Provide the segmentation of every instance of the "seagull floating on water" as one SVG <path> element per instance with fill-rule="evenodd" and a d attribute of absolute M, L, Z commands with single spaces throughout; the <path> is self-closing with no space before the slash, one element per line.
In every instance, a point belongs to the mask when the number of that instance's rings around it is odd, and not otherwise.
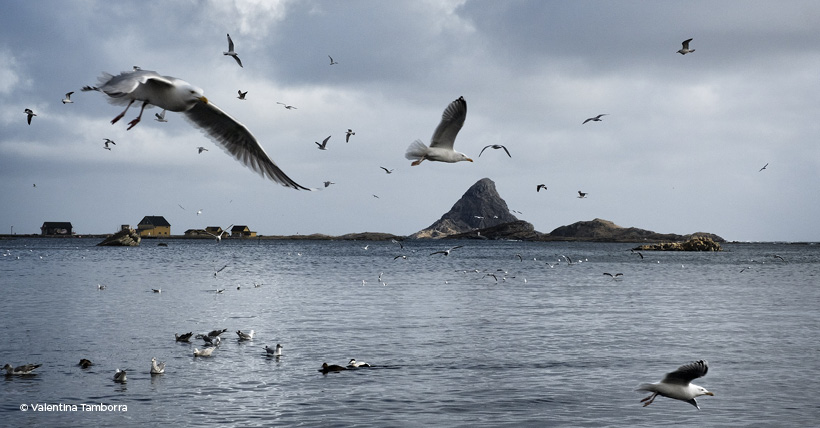
<path fill-rule="evenodd" d="M 658 394 L 670 398 L 681 400 L 687 402 L 700 409 L 695 399 L 696 397 L 704 395 L 714 396 L 714 394 L 702 387 L 691 383 L 692 380 L 706 375 L 709 366 L 705 360 L 699 360 L 699 361 L 681 366 L 676 370 L 667 374 L 660 383 L 645 383 L 638 386 L 637 390 L 648 391 L 653 393 L 649 396 L 640 401 L 644 403 L 644 407 L 652 403 Z"/>
<path fill-rule="evenodd" d="M 240 67 L 244 67 L 243 66 L 240 59 L 237 54 L 234 50 L 234 44 L 229 34 L 227 34 L 228 46 L 228 50 L 227 52 L 223 52 L 223 55 L 232 56 Z"/>
<path fill-rule="evenodd" d="M 241 100 L 245 100 L 247 98 L 245 98 L 248 92 L 248 91 L 243 92 L 240 90 L 238 90 L 238 96 L 237 98 Z"/>
<path fill-rule="evenodd" d="M 352 129 L 348 129 L 346 132 L 346 143 L 349 143 L 350 137 L 350 136 L 355 135 L 355 133 Z"/>
<path fill-rule="evenodd" d="M 480 153 L 479 158 L 485 149 L 489 148 L 496 149 L 502 149 L 507 153 L 510 158 L 511 156 L 508 150 L 505 146 L 497 144 L 491 144 L 493 145 L 488 145 L 483 148 Z"/>
<path fill-rule="evenodd" d="M 86 369 L 94 364 L 89 360 L 84 358 L 80 360 L 78 364 L 81 368 Z"/>
<path fill-rule="evenodd" d="M 166 120 L 165 117 L 166 110 L 163 109 L 160 113 L 155 113 L 155 119 L 156 121 L 164 123 L 167 122 L 167 118 Z"/>
<path fill-rule="evenodd" d="M 588 118 L 581 123 L 584 124 L 591 121 L 596 121 L 594 122 L 602 121 L 601 118 L 601 117 L 609 114 L 600 114 L 594 117 Z"/>
<path fill-rule="evenodd" d="M 451 163 L 462 161 L 474 162 L 468 156 L 462 153 L 454 151 L 453 147 L 456 136 L 462 127 L 466 118 L 467 108 L 467 104 L 463 97 L 459 97 L 458 99 L 450 103 L 443 113 L 442 118 L 433 135 L 429 147 L 419 140 L 414 141 L 407 149 L 405 156 L 408 160 L 415 160 L 410 164 L 415 167 L 425 160 L 444 162 Z"/>
<path fill-rule="evenodd" d="M 281 344 L 277 344 L 275 348 L 271 348 L 267 346 L 266 345 L 264 349 L 266 350 L 267 355 L 273 356 L 277 356 L 278 357 L 282 355 L 282 348 L 283 348 Z"/>
<path fill-rule="evenodd" d="M 237 334 L 239 338 L 239 340 L 252 340 L 254 335 L 254 330 L 249 330 L 251 331 L 246 333 L 239 330 L 237 330 Z"/>
<path fill-rule="evenodd" d="M 192 332 L 188 332 L 181 335 L 175 333 L 175 340 L 181 342 L 189 342 L 189 341 L 193 334 Z"/>
<path fill-rule="evenodd" d="M 65 94 L 65 98 L 61 100 L 63 104 L 72 103 L 74 102 L 70 99 L 70 98 L 74 91 L 73 91 Z"/>
<path fill-rule="evenodd" d="M 226 329 L 221 329 L 223 330 L 215 329 L 217 330 L 213 330 L 207 334 L 207 336 L 212 337 L 217 337 L 221 335 L 223 333 L 229 331 Z"/>
<path fill-rule="evenodd" d="M 317 144 L 319 150 L 327 150 L 326 146 L 331 136 L 326 137 L 321 144 L 317 142 L 314 143 Z"/>
<path fill-rule="evenodd" d="M 27 108 L 24 111 L 25 114 L 27 114 L 27 121 L 28 125 L 30 125 L 32 120 L 32 117 L 37 116 L 31 109 Z"/>
<path fill-rule="evenodd" d="M 3 368 L 6 370 L 6 376 L 13 375 L 26 375 L 30 374 L 37 368 L 41 366 L 41 364 L 27 364 L 15 367 L 13 367 L 9 364 L 5 364 Z"/>
<path fill-rule="evenodd" d="M 157 363 L 156 357 L 152 357 L 151 362 L 151 367 L 150 372 L 152 375 L 155 374 L 163 374 L 165 369 L 165 362 L 161 362 Z"/>
<path fill-rule="evenodd" d="M 695 49 L 690 49 L 689 47 L 689 43 L 694 39 L 690 38 L 682 42 L 682 48 L 676 52 L 684 55 L 695 51 Z"/>
<path fill-rule="evenodd" d="M 313 190 L 300 185 L 287 176 L 270 158 L 250 131 L 239 122 L 208 101 L 202 90 L 180 79 L 169 76 L 161 76 L 154 71 L 139 70 L 128 72 L 123 72 L 115 77 L 105 72 L 99 79 L 99 87 L 85 86 L 82 91 L 98 91 L 108 95 L 108 101 L 114 104 L 123 104 L 127 107 L 110 122 L 115 123 L 125 115 L 129 107 L 136 101 L 143 101 L 139 116 L 129 123 L 128 129 L 133 128 L 141 119 L 144 109 L 151 104 L 166 110 L 183 113 L 188 120 L 201 129 L 217 144 L 239 161 L 264 177 L 287 187 L 299 190 Z"/>
<path fill-rule="evenodd" d="M 127 381 L 127 379 L 126 374 L 127 370 L 124 370 L 116 369 L 116 371 L 113 378 L 115 382 L 120 382 L 122 383 Z"/>
<path fill-rule="evenodd" d="M 213 347 L 208 347 L 210 348 L 205 348 L 201 350 L 195 348 L 193 352 L 193 356 L 196 357 L 210 357 L 215 349 L 217 348 Z"/>

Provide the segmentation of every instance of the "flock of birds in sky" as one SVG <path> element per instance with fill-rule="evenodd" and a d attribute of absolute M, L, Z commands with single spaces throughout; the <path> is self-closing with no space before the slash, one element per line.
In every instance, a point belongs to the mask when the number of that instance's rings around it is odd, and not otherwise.
<path fill-rule="evenodd" d="M 246 166 L 263 176 L 286 187 L 298 190 L 318 190 L 300 185 L 283 172 L 268 155 L 250 131 L 242 124 L 209 101 L 204 95 L 203 90 L 183 80 L 170 76 L 166 76 L 134 66 L 132 71 L 123 72 L 116 76 L 105 73 L 100 77 L 98 86 L 84 86 L 82 91 L 98 91 L 104 93 L 111 104 L 125 105 L 125 109 L 110 122 L 114 124 L 122 118 L 134 102 L 142 102 L 140 114 L 127 124 L 129 130 L 140 122 L 145 108 L 151 106 L 159 107 L 163 111 L 155 114 L 157 122 L 167 122 L 165 111 L 182 112 L 188 120 L 201 129 L 217 144 Z M 451 163 L 463 161 L 474 162 L 466 155 L 454 150 L 455 139 L 466 119 L 467 103 L 462 96 L 447 106 L 428 146 L 416 139 L 406 150 L 405 157 L 412 161 L 411 166 L 418 166 L 423 160 Z M 227 34 L 228 48 L 223 55 L 232 57 L 240 67 L 244 68 L 231 37 Z M 696 51 L 689 47 L 691 38 L 684 41 L 678 53 L 685 55 Z M 478 157 L 487 149 L 502 149 L 511 158 L 510 152 L 504 145 L 492 144 L 484 147 Z M 582 123 L 601 122 L 605 113 L 585 119 Z M 26 107 L 27 122 L 29 126 L 37 113 Z M 73 91 L 65 94 L 62 104 L 75 103 L 71 99 Z M 315 142 L 320 150 L 327 150 L 329 137 L 321 143 Z M 238 99 L 245 100 L 249 91 L 238 90 Z M 287 110 L 297 109 L 294 105 L 278 102 Z M 111 150 L 112 140 L 106 139 L 104 149 Z M 351 128 L 346 133 L 346 143 L 354 133 Z M 331 66 L 340 64 L 328 55 Z M 546 185 L 538 185 L 536 191 L 547 190 Z M 199 154 L 207 149 L 198 147 Z M 333 182 L 325 181 L 325 187 L 329 186 Z"/>

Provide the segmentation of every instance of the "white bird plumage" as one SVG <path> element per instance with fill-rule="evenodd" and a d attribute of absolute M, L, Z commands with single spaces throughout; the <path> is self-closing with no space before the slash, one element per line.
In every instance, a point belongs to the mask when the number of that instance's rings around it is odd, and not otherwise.
<path fill-rule="evenodd" d="M 275 348 L 270 348 L 269 346 L 265 346 L 265 348 L 267 355 L 276 356 L 278 357 L 282 355 L 282 350 L 283 348 L 281 344 L 277 344 Z"/>
<path fill-rule="evenodd" d="M 245 340 L 252 340 L 254 336 L 255 332 L 254 330 L 250 330 L 249 332 L 242 332 L 241 330 L 237 330 L 237 332 L 236 332 L 238 336 L 240 341 Z"/>
<path fill-rule="evenodd" d="M 467 108 L 467 104 L 463 97 L 459 97 L 458 99 L 450 103 L 443 113 L 442 118 L 433 135 L 429 147 L 419 140 L 414 141 L 407 149 L 405 156 L 408 160 L 413 160 L 411 165 L 415 166 L 426 160 L 452 163 L 462 161 L 474 162 L 468 156 L 453 149 L 455 138 L 462 127 L 466 118 Z"/>
<path fill-rule="evenodd" d="M 7 375 L 27 375 L 33 373 L 31 372 L 42 365 L 40 364 L 27 364 L 15 367 L 13 367 L 9 364 L 5 364 L 3 368 L 6 372 Z"/>
<path fill-rule="evenodd" d="M 152 357 L 151 362 L 151 368 L 150 373 L 153 374 L 163 374 L 165 369 L 165 362 L 160 362 L 158 363 L 155 357 Z"/>
<path fill-rule="evenodd" d="M 245 126 L 213 104 L 204 96 L 202 90 L 181 79 L 169 76 L 162 76 L 153 71 L 137 70 L 138 71 L 123 72 L 116 76 L 105 73 L 99 79 L 99 87 L 85 86 L 84 91 L 96 90 L 107 94 L 109 103 L 126 105 L 126 109 L 110 122 L 115 123 L 124 116 L 130 106 L 136 101 L 143 101 L 142 108 L 138 117 L 130 122 L 128 130 L 140 122 L 144 108 L 153 105 L 170 111 L 184 113 L 185 117 L 209 136 L 214 142 L 239 161 L 261 175 L 284 186 L 299 190 L 313 190 L 300 185 L 287 176 L 270 158 L 250 131 Z"/>
<path fill-rule="evenodd" d="M 683 55 L 694 52 L 696 50 L 694 49 L 690 49 L 689 47 L 689 43 L 694 39 L 690 38 L 682 42 L 682 48 L 676 52 Z"/>
<path fill-rule="evenodd" d="M 61 100 L 63 104 L 72 103 L 74 102 L 70 99 L 70 98 L 74 91 L 72 91 L 65 94 L 65 98 Z"/>
<path fill-rule="evenodd" d="M 652 403 L 658 394 L 670 398 L 681 400 L 687 402 L 700 409 L 698 404 L 695 398 L 703 395 L 715 396 L 713 393 L 700 386 L 691 383 L 692 380 L 706 375 L 708 368 L 708 364 L 704 359 L 683 365 L 674 371 L 666 374 L 662 381 L 658 383 L 645 383 L 638 386 L 637 390 L 653 392 L 651 395 L 641 400 L 644 404 L 644 407 Z"/>
<path fill-rule="evenodd" d="M 210 357 L 215 349 L 217 348 L 214 347 L 208 347 L 210 348 L 205 348 L 201 350 L 195 348 L 193 352 L 194 357 Z"/>
<path fill-rule="evenodd" d="M 242 63 L 240 59 L 234 49 L 234 44 L 229 34 L 227 34 L 228 46 L 228 50 L 227 52 L 223 52 L 223 55 L 232 56 L 240 67 L 243 67 Z"/>

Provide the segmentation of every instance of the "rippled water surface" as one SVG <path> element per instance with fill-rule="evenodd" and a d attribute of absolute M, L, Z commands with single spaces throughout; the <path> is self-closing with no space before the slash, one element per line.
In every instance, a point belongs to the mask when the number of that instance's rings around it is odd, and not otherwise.
<path fill-rule="evenodd" d="M 719 253 L 631 253 L 627 244 L 407 241 L 402 248 L 389 242 L 167 240 L 167 248 L 147 240 L 138 248 L 99 248 L 94 239 L 16 239 L 0 241 L 0 320 L 0 364 L 41 363 L 34 376 L 0 377 L 0 409 L 4 426 L 153 426 L 157 425 L 424 426 L 813 426 L 820 417 L 820 288 L 820 249 L 817 245 L 729 244 Z M 633 390 L 640 382 L 655 382 L 682 364 L 698 359 L 709 360 L 709 374 L 695 382 L 717 394 L 699 399 L 701 411 L 686 403 L 661 397 L 645 409 L 639 401 L 647 394 Z M 193 347 L 203 348 L 203 340 L 176 343 L 174 333 L 207 331 L 228 328 L 212 358 L 193 358 Z M 23 404 L 99 404 L 127 406 L 127 411 L 72 412 L 20 410 Z M 353 357 L 374 367 L 324 375 L 317 371 L 323 362 L 344 365 Z M 167 363 L 165 375 L 149 375 L 151 356 Z M 267 358 L 263 347 L 283 344 L 282 358 Z M 253 341 L 239 342 L 235 330 L 256 330 Z M 113 381 L 115 369 L 131 369 L 124 385 Z M 460 244 L 448 257 L 429 253 Z M 82 357 L 96 364 L 85 371 L 76 365 Z M 602 272 L 624 273 L 618 281 Z"/>

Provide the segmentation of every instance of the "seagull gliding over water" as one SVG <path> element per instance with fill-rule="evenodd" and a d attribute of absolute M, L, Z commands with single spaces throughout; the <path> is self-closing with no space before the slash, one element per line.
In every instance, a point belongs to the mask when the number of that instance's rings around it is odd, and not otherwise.
<path fill-rule="evenodd" d="M 704 359 L 699 361 L 680 366 L 677 370 L 666 374 L 662 381 L 658 383 L 646 383 L 639 385 L 637 390 L 648 391 L 653 393 L 649 396 L 640 401 L 644 403 L 644 407 L 652 403 L 658 394 L 670 398 L 681 400 L 687 402 L 700 409 L 695 399 L 696 397 L 704 395 L 714 396 L 714 394 L 702 387 L 689 383 L 695 379 L 704 376 L 708 370 L 708 364 Z"/>
<path fill-rule="evenodd" d="M 410 164 L 415 167 L 425 160 L 444 162 L 451 163 L 462 161 L 474 162 L 467 155 L 454 151 L 453 147 L 456 136 L 462 127 L 466 118 L 467 108 L 467 104 L 463 97 L 459 97 L 458 99 L 450 103 L 443 113 L 441 121 L 435 130 L 429 147 L 419 140 L 415 140 L 408 148 L 404 156 L 410 160 L 415 160 Z"/>

